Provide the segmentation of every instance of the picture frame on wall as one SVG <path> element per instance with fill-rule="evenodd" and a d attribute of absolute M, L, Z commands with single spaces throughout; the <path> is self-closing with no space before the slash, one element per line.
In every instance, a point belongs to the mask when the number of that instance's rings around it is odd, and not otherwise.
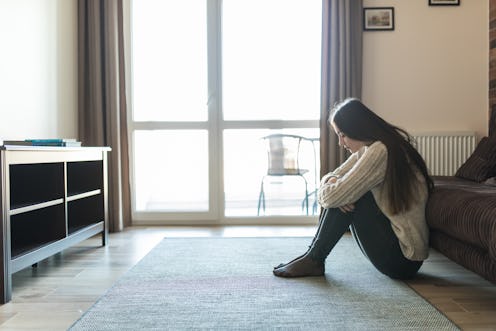
<path fill-rule="evenodd" d="M 429 6 L 459 6 L 460 4 L 460 0 L 429 0 Z"/>
<path fill-rule="evenodd" d="M 394 30 L 395 25 L 394 18 L 394 7 L 364 7 L 363 10 L 363 29 L 366 31 L 388 31 Z"/>

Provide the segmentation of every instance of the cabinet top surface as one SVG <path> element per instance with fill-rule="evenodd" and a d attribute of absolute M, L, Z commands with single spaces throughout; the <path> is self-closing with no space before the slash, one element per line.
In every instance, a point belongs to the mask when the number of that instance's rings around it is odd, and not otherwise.
<path fill-rule="evenodd" d="M 0 150 L 5 151 L 62 151 L 60 152 L 67 151 L 98 151 L 96 150 L 103 151 L 111 151 L 111 148 L 106 146 L 102 147 L 72 147 L 47 146 L 35 146 L 13 145 L 0 145 Z"/>

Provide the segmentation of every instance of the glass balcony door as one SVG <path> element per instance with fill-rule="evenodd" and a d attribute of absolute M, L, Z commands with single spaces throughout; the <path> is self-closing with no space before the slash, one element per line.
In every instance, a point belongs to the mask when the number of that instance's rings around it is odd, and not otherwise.
<path fill-rule="evenodd" d="M 321 0 L 140 0 L 131 2 L 132 44 L 132 103 L 133 115 L 130 121 L 133 198 L 133 218 L 136 223 L 178 223 L 182 224 L 246 222 L 263 223 L 276 217 L 314 220 L 315 189 L 318 171 L 318 150 L 320 94 Z M 261 182 L 267 172 L 267 152 L 261 138 L 272 133 L 289 133 L 306 137 L 302 155 L 307 172 L 305 180 L 294 176 L 266 178 L 264 194 L 265 209 L 259 208 Z"/>

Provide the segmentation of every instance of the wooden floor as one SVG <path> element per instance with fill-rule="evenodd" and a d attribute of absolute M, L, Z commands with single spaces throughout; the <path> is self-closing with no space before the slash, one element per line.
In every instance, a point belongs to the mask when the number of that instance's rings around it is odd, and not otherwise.
<path fill-rule="evenodd" d="M 131 227 L 120 233 L 110 234 L 107 247 L 101 247 L 101 237 L 90 238 L 80 244 L 39 263 L 38 268 L 28 268 L 20 271 L 13 275 L 13 298 L 11 302 L 0 306 L 0 330 L 65 330 L 75 321 L 125 272 L 134 265 L 164 237 L 211 236 L 239 237 L 246 236 L 314 236 L 315 226 L 234 226 L 230 227 Z M 450 261 L 434 250 L 422 267 L 418 278 L 410 283 L 416 291 L 464 330 L 496 330 L 496 286 Z"/>

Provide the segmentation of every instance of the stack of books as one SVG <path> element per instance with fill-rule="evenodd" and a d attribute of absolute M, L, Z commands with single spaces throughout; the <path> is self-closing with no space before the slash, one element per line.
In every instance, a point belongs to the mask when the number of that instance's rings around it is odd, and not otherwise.
<path fill-rule="evenodd" d="M 56 139 L 37 139 L 15 140 L 4 140 L 2 145 L 11 145 L 32 146 L 49 146 L 72 147 L 81 147 L 81 142 L 71 138 L 58 138 Z"/>

